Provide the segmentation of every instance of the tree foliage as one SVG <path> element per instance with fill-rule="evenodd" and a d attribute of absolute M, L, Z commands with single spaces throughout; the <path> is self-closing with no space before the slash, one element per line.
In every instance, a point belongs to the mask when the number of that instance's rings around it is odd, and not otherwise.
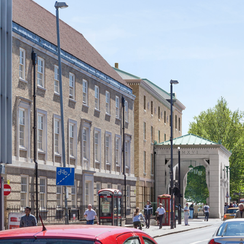
<path fill-rule="evenodd" d="M 185 197 L 187 201 L 199 203 L 205 203 L 207 198 L 209 197 L 209 193 L 206 182 L 206 174 L 205 167 L 203 166 L 197 166 L 187 174 L 187 184 L 185 192 Z M 202 175 L 195 174 L 194 171 L 194 170 L 201 171 L 202 173 Z"/>
<path fill-rule="evenodd" d="M 220 143 L 228 150 L 232 152 L 230 159 L 230 165 L 231 171 L 230 176 L 231 198 L 236 197 L 232 194 L 235 192 L 244 192 L 244 187 L 242 186 L 244 182 L 244 157 L 243 153 L 244 147 L 244 138 L 243 113 L 238 110 L 233 112 L 228 108 L 227 103 L 225 99 L 221 97 L 218 101 L 214 108 L 208 109 L 207 111 L 201 112 L 199 116 L 194 116 L 194 122 L 190 123 L 189 131 L 188 132 L 202 137 L 209 140 Z"/>

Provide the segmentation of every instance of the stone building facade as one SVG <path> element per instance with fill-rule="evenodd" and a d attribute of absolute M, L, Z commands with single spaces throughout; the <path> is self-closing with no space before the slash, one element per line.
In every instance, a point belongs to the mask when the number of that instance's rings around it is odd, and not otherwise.
<path fill-rule="evenodd" d="M 141 78 L 120 70 L 117 65 L 115 69 L 122 78 L 129 84 L 133 91 L 133 93 L 136 97 L 134 105 L 134 151 L 135 177 L 137 177 L 136 190 L 136 205 L 142 209 L 148 199 L 152 202 L 156 202 L 155 187 L 155 161 L 154 157 L 155 147 L 156 144 L 170 139 L 170 115 L 171 117 L 170 103 L 165 99 L 170 99 L 170 94 L 147 79 L 141 79 Z M 182 135 L 182 112 L 185 108 L 183 104 L 177 99 L 173 107 L 173 137 L 178 137 Z"/>
<path fill-rule="evenodd" d="M 82 35 L 60 20 L 60 29 L 61 45 L 64 116 L 64 131 L 66 159 L 66 166 L 75 168 L 75 185 L 68 188 L 68 206 L 74 212 L 78 211 L 80 206 L 84 206 L 90 203 L 98 205 L 97 191 L 103 188 L 116 188 L 122 190 L 124 184 L 123 165 L 123 155 L 124 159 L 127 180 L 126 197 L 128 213 L 135 204 L 136 179 L 134 175 L 134 96 L 131 89 L 127 84 L 99 54 Z M 56 17 L 31 0 L 13 0 L 13 14 L 12 77 L 12 104 L 13 120 L 12 131 L 13 163 L 7 166 L 5 178 L 11 185 L 12 191 L 6 200 L 6 209 L 18 205 L 22 211 L 27 204 L 36 210 L 35 199 L 36 190 L 38 191 L 39 205 L 39 211 L 47 211 L 48 207 L 63 208 L 64 189 L 60 186 L 56 186 L 56 167 L 63 167 L 60 107 L 60 94 L 56 37 Z M 33 89 L 36 89 L 37 124 L 36 133 L 38 138 L 33 138 Z M 33 161 L 34 150 L 33 143 L 37 139 L 38 189 L 36 189 L 35 163 Z M 36 88 L 33 87 L 34 73 L 34 65 L 32 61 L 32 52 L 36 53 Z M 122 106 L 122 97 L 125 102 L 125 115 L 123 119 Z M 125 129 L 123 134 L 123 120 L 125 120 Z M 124 154 L 122 151 L 124 141 Z"/>

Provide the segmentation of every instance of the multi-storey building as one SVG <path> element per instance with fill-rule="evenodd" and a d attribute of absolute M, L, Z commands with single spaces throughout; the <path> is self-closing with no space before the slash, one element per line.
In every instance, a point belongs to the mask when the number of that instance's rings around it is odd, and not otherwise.
<path fill-rule="evenodd" d="M 127 181 L 126 192 L 127 209 L 135 206 L 135 199 L 136 179 L 134 175 L 134 96 L 130 87 L 90 44 L 83 35 L 60 20 L 60 30 L 61 46 L 64 117 L 64 129 L 66 166 L 75 168 L 75 185 L 68 188 L 68 206 L 74 213 L 78 212 L 80 206 L 90 203 L 97 205 L 97 191 L 103 188 L 117 188 L 122 190 L 124 184 L 123 165 L 124 160 Z M 13 32 L 12 57 L 12 103 L 13 121 L 12 130 L 13 164 L 7 166 L 5 180 L 11 183 L 12 191 L 7 199 L 6 208 L 19 205 L 21 209 L 28 205 L 36 209 L 35 201 L 36 191 L 38 192 L 39 204 L 39 211 L 46 212 L 49 206 L 60 208 L 64 207 L 63 199 L 65 194 L 62 186 L 56 186 L 56 167 L 62 167 L 63 165 L 60 107 L 60 90 L 58 66 L 56 29 L 56 17 L 52 14 L 31 0 L 13 0 L 13 17 L 12 28 Z M 36 89 L 37 126 L 36 131 L 37 137 L 33 138 L 33 89 Z M 35 164 L 33 160 L 34 150 L 33 143 L 37 139 L 38 189 L 35 188 Z M 36 69 L 36 87 L 33 87 L 34 72 L 34 64 Z M 36 53 L 36 64 L 32 63 L 32 52 Z M 124 118 L 122 111 L 122 97 L 125 101 L 124 111 Z M 125 125 L 123 134 L 123 121 Z M 122 151 L 124 141 L 124 154 Z M 83 210 L 78 214 L 83 215 Z"/>
<path fill-rule="evenodd" d="M 156 201 L 154 182 L 155 182 L 154 161 L 154 145 L 156 144 L 170 139 L 170 115 L 171 117 L 170 102 L 166 101 L 170 98 L 170 94 L 147 79 L 143 79 L 123 71 L 118 68 L 118 64 L 116 64 L 114 68 L 123 79 L 129 84 L 133 91 L 133 93 L 136 97 L 134 104 L 134 154 L 135 176 L 137 177 L 136 190 L 136 205 L 142 209 L 147 200 L 154 202 Z M 178 137 L 182 135 L 182 112 L 186 107 L 177 99 L 173 107 L 173 138 Z M 175 100 L 175 93 L 174 98 Z"/>

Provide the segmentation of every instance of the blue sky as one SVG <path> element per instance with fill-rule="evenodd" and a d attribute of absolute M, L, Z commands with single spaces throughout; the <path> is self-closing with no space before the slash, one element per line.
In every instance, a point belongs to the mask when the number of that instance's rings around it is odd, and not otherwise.
<path fill-rule="evenodd" d="M 239 109 L 244 112 L 244 33 L 244 0 L 189 0 L 185 1 L 179 0 L 156 0 L 150 1 L 140 0 L 125 0 L 121 1 L 103 0 L 84 1 L 78 0 L 67 0 L 68 8 L 60 10 L 60 18 L 81 33 L 107 61 L 112 66 L 118 61 L 119 68 L 142 78 L 146 78 L 169 92 L 170 88 L 169 79 L 177 79 L 180 83 L 173 87 L 177 97 L 187 108 L 183 113 L 183 123 L 182 128 L 183 134 L 188 133 L 189 123 L 193 121 L 193 117 L 214 106 L 222 96 L 227 100 L 229 107 L 232 111 Z M 55 15 L 54 1 L 46 0 L 34 0 Z"/>

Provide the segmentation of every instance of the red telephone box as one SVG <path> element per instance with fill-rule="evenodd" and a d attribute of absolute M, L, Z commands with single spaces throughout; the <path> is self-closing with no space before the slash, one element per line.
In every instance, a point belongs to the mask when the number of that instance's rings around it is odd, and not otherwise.
<path fill-rule="evenodd" d="M 165 218 L 163 220 L 163 225 L 166 226 L 170 226 L 170 218 L 171 214 L 170 216 L 171 210 L 171 195 L 167 194 L 161 194 L 163 195 L 158 195 L 157 201 L 157 205 L 159 208 L 159 204 L 162 203 L 164 208 L 166 212 L 165 214 Z M 173 214 L 175 217 L 175 210 L 174 201 L 174 197 L 173 199 Z"/>
<path fill-rule="evenodd" d="M 120 190 L 116 189 L 102 189 L 98 191 L 99 197 L 99 223 L 102 225 L 110 225 L 121 226 L 122 224 L 121 212 L 122 194 Z"/>

